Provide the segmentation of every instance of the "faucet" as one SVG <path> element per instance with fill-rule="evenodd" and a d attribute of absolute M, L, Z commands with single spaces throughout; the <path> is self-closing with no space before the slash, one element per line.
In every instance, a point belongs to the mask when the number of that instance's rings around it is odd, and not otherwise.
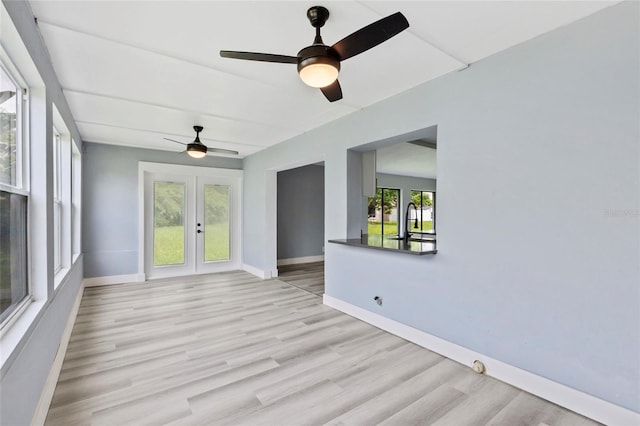
<path fill-rule="evenodd" d="M 418 213 L 417 207 L 413 202 L 409 202 L 406 209 L 405 213 L 404 232 L 403 240 L 405 245 L 408 245 L 411 234 L 408 230 L 409 228 L 409 211 L 411 206 L 414 206 L 413 207 L 416 212 L 416 216 L 414 224 L 414 229 L 418 229 L 418 218 L 417 211 Z"/>

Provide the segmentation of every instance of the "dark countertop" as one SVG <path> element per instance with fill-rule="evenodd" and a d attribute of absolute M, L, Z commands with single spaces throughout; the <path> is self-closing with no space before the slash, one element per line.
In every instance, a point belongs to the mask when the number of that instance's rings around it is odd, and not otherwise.
<path fill-rule="evenodd" d="M 395 239 L 378 235 L 365 235 L 360 238 L 346 239 L 338 239 L 330 240 L 327 242 L 357 247 L 388 251 L 405 254 L 418 255 L 434 254 L 437 253 L 436 244 L 436 240 L 427 240 L 419 241 L 411 240 L 408 245 L 405 245 L 403 240 Z"/>

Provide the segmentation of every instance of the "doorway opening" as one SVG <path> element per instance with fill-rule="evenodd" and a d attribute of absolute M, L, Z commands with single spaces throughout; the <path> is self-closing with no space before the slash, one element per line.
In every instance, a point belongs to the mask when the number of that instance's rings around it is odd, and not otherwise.
<path fill-rule="evenodd" d="M 324 161 L 304 166 L 277 172 L 277 263 L 279 279 L 293 285 L 320 296 L 324 293 L 324 249 L 325 239 L 324 224 L 325 214 L 324 203 L 325 197 L 324 174 Z"/>

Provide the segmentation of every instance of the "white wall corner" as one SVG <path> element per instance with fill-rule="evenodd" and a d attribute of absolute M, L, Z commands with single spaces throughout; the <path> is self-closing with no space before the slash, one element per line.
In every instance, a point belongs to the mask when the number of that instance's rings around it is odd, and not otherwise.
<path fill-rule="evenodd" d="M 470 367 L 475 359 L 483 362 L 486 368 L 486 374 L 497 379 L 599 422 L 610 425 L 640 425 L 640 414 L 625 408 L 529 372 L 429 334 L 422 331 L 325 294 L 323 294 L 323 304 L 354 317 L 462 364 Z"/>
<path fill-rule="evenodd" d="M 271 274 L 269 271 L 265 271 L 248 264 L 242 264 L 242 269 L 247 272 L 252 274 L 262 279 L 267 279 L 271 278 Z"/>

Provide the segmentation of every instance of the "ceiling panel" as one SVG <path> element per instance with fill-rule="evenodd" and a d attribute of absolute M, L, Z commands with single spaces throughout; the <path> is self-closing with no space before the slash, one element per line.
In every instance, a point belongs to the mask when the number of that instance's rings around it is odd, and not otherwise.
<path fill-rule="evenodd" d="M 430 2 L 408 1 L 396 2 L 367 2 L 367 6 L 381 14 L 388 14 L 399 10 L 407 16 L 420 16 L 419 25 L 412 25 L 410 31 L 426 41 L 435 45 L 464 62 L 471 63 L 591 14 L 618 1 L 436 1 Z"/>
<path fill-rule="evenodd" d="M 156 132 L 160 131 L 167 137 L 173 138 L 178 136 L 189 137 L 193 135 L 191 127 L 195 124 L 203 126 L 210 140 L 221 141 L 259 147 L 267 146 L 297 134 L 297 130 L 211 115 L 194 110 L 190 111 L 177 108 L 170 108 L 137 102 L 92 95 L 78 92 L 65 91 L 65 95 L 74 114 L 75 120 L 79 123 L 99 123 L 114 127 L 121 127 L 130 129 Z"/>

